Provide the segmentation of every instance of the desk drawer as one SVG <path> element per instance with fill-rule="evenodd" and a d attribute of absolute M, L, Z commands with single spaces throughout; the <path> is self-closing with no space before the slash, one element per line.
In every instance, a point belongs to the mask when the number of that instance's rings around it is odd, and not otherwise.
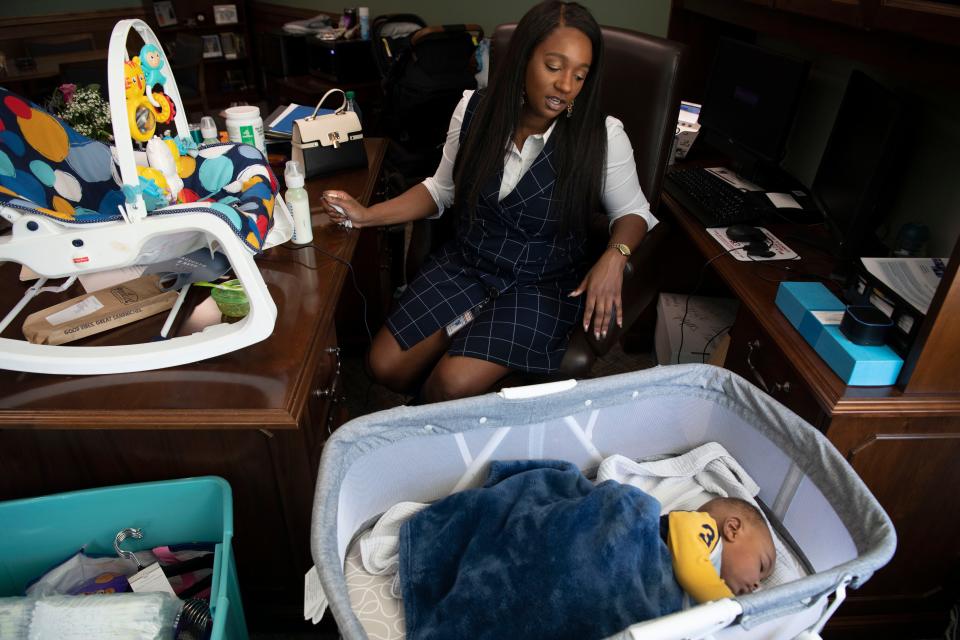
<path fill-rule="evenodd" d="M 824 415 L 810 390 L 782 352 L 749 311 L 742 306 L 730 333 L 731 339 L 725 363 L 725 367 L 737 373 L 766 392 L 816 427 L 823 429 Z M 803 340 L 798 333 L 796 339 Z"/>
<path fill-rule="evenodd" d="M 323 342 L 323 352 L 311 385 L 310 394 L 300 426 L 307 439 L 306 443 L 311 461 L 315 468 L 319 461 L 323 445 L 329 435 L 342 421 L 340 409 L 343 405 L 341 374 L 341 357 L 337 342 L 336 333 L 332 329 Z"/>

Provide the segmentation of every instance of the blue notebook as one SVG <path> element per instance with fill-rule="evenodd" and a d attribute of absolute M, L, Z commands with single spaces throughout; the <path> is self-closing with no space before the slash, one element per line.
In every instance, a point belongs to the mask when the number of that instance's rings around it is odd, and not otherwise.
<path fill-rule="evenodd" d="M 278 109 L 272 113 L 268 120 L 266 128 L 266 133 L 276 136 L 291 137 L 292 135 L 293 124 L 295 120 L 311 116 L 315 108 L 312 106 L 304 106 L 293 103 L 286 107 Z M 335 111 L 331 109 L 322 108 L 318 110 L 317 115 L 331 114 Z"/>

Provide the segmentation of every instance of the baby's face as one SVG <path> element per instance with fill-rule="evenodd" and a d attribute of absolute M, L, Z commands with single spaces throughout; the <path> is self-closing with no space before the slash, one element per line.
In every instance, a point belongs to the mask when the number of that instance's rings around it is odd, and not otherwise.
<path fill-rule="evenodd" d="M 735 595 L 742 595 L 753 592 L 758 588 L 761 581 L 770 575 L 776 559 L 776 552 L 768 531 L 744 524 L 744 531 L 734 541 L 725 541 L 722 551 L 721 577 Z"/>

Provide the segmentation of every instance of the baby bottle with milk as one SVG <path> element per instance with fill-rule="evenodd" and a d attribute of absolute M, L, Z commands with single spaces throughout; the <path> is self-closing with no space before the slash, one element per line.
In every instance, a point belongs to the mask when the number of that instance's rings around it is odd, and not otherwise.
<path fill-rule="evenodd" d="M 307 191 L 303 188 L 304 184 L 304 173 L 299 161 L 291 160 L 286 163 L 284 176 L 287 189 L 284 197 L 290 209 L 294 222 L 292 242 L 296 244 L 310 244 L 313 239 L 311 217 Z"/>

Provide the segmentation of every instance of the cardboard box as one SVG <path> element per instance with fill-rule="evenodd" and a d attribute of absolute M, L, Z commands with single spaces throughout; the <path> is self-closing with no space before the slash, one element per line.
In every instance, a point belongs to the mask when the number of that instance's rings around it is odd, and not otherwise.
<path fill-rule="evenodd" d="M 677 159 L 684 159 L 689 152 L 700 130 L 700 124 L 696 123 L 692 124 L 678 123 L 676 138 L 676 142 L 675 155 Z"/>
<path fill-rule="evenodd" d="M 688 306 L 686 294 L 661 293 L 658 300 L 657 311 L 657 320 L 654 341 L 658 364 L 701 363 L 709 360 L 712 354 L 721 344 L 722 334 L 734 323 L 738 302 L 734 299 L 690 296 Z M 685 306 L 687 310 L 683 328 L 683 352 L 678 355 L 681 340 L 680 323 L 684 315 Z"/>
<path fill-rule="evenodd" d="M 27 317 L 23 325 L 23 334 L 29 342 L 37 344 L 58 345 L 67 343 L 145 318 L 172 308 L 178 295 L 177 291 L 164 292 L 159 288 L 159 275 L 149 275 L 143 277 L 86 294 L 34 313 Z"/>
<path fill-rule="evenodd" d="M 686 101 L 681 101 L 680 109 L 675 140 L 674 154 L 677 159 L 684 159 L 692 146 L 700 129 L 700 125 L 698 121 L 701 108 L 702 105 Z"/>

